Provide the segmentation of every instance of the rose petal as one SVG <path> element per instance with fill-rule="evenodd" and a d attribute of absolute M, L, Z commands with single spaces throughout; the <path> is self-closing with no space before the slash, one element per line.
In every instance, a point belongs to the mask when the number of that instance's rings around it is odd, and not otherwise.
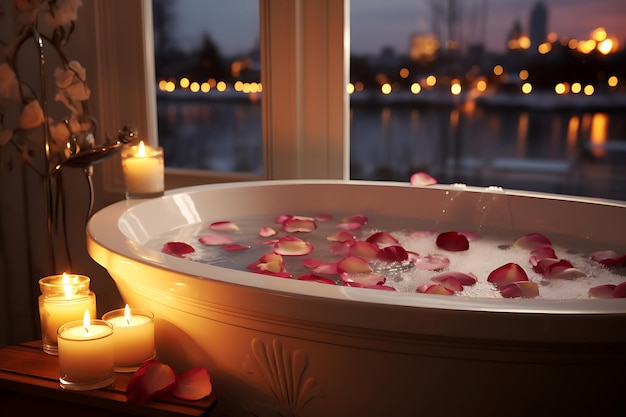
<path fill-rule="evenodd" d="M 219 222 L 214 222 L 210 224 L 209 228 L 212 230 L 221 231 L 238 231 L 239 227 L 234 223 L 229 221 L 217 221 Z"/>
<path fill-rule="evenodd" d="M 201 399 L 211 394 L 213 387 L 208 373 L 206 369 L 202 367 L 197 367 L 189 370 L 178 377 L 171 389 L 173 395 L 181 399 L 192 401 Z"/>
<path fill-rule="evenodd" d="M 364 215 L 360 214 L 356 214 L 358 215 L 353 215 L 348 217 L 341 220 L 341 223 L 357 223 L 361 225 L 365 225 L 368 221 L 368 217 Z"/>
<path fill-rule="evenodd" d="M 278 216 L 277 216 L 275 220 L 275 223 L 278 224 L 282 224 L 288 219 L 292 218 L 294 216 L 286 214 L 282 214 Z"/>
<path fill-rule="evenodd" d="M 304 267 L 312 269 L 317 267 L 324 263 L 325 262 L 320 259 L 316 258 L 306 258 L 301 261 Z"/>
<path fill-rule="evenodd" d="M 315 230 L 317 226 L 314 220 L 310 219 L 306 219 L 294 216 L 294 217 L 287 219 L 282 223 L 282 230 L 288 233 L 311 232 Z"/>
<path fill-rule="evenodd" d="M 334 254 L 335 255 L 345 257 L 343 256 L 348 256 L 350 253 L 350 249 L 352 245 L 351 242 L 341 242 L 339 243 L 333 244 L 329 249 L 330 253 Z"/>
<path fill-rule="evenodd" d="M 535 267 L 541 260 L 549 258 L 553 259 L 557 258 L 553 248 L 549 246 L 545 246 L 547 247 L 542 247 L 531 251 L 531 255 L 528 261 Z"/>
<path fill-rule="evenodd" d="M 416 292 L 421 293 L 428 294 L 449 295 L 453 295 L 455 292 L 445 287 L 443 284 L 438 283 L 436 284 L 427 284 L 417 287 Z"/>
<path fill-rule="evenodd" d="M 307 273 L 303 275 L 296 278 L 297 280 L 304 281 L 314 282 L 332 285 L 336 285 L 336 283 L 332 280 L 326 277 L 321 276 L 314 273 Z"/>
<path fill-rule="evenodd" d="M 436 282 L 441 284 L 448 289 L 455 291 L 463 291 L 463 287 L 459 280 L 452 276 L 448 275 L 443 275 L 439 276 L 436 276 L 430 279 Z"/>
<path fill-rule="evenodd" d="M 515 263 L 507 263 L 497 268 L 491 272 L 488 276 L 487 281 L 494 284 L 498 289 L 508 284 L 515 282 L 524 281 L 529 281 L 526 272 L 522 268 L 522 267 Z"/>
<path fill-rule="evenodd" d="M 199 238 L 199 242 L 205 245 L 210 246 L 216 246 L 230 244 L 234 241 L 233 237 L 229 235 L 212 235 L 208 234 L 210 235 L 205 235 Z"/>
<path fill-rule="evenodd" d="M 286 236 L 278 240 L 278 241 L 274 246 L 274 253 L 285 256 L 298 256 L 310 254 L 313 250 L 313 246 L 309 243 L 303 240 L 296 237 L 290 236 Z"/>
<path fill-rule="evenodd" d="M 625 282 L 616 286 L 613 295 L 614 298 L 626 298 L 626 282 Z"/>
<path fill-rule="evenodd" d="M 415 186 L 427 186 L 437 184 L 437 180 L 435 178 L 428 174 L 424 172 L 418 172 L 413 174 L 412 174 L 410 178 L 410 183 Z"/>
<path fill-rule="evenodd" d="M 377 259 L 378 259 L 384 262 L 402 262 L 408 260 L 408 254 L 406 250 L 402 246 L 398 245 L 391 245 L 393 246 L 388 246 L 381 248 L 378 252 Z"/>
<path fill-rule="evenodd" d="M 356 237 L 351 233 L 345 230 L 343 230 L 327 237 L 327 240 L 333 242 L 350 242 L 356 240 Z"/>
<path fill-rule="evenodd" d="M 397 245 L 400 243 L 394 236 L 389 233 L 385 232 L 376 232 L 368 237 L 365 241 L 376 244 L 377 246 L 381 248 L 386 246 Z"/>
<path fill-rule="evenodd" d="M 347 286 L 360 288 L 375 289 L 379 290 L 396 291 L 396 289 L 392 287 L 385 285 L 381 284 L 373 285 L 362 285 L 356 282 L 350 282 L 346 283 Z"/>
<path fill-rule="evenodd" d="M 186 255 L 195 252 L 194 248 L 188 244 L 184 242 L 166 242 L 163 246 L 161 251 L 166 254 L 175 256 L 183 258 Z"/>
<path fill-rule="evenodd" d="M 615 290 L 617 286 L 613 284 L 605 284 L 603 285 L 596 286 L 589 289 L 588 294 L 590 298 L 613 298 Z"/>
<path fill-rule="evenodd" d="M 340 273 L 353 273 L 351 274 L 363 273 L 368 274 L 373 272 L 369 262 L 362 258 L 354 256 L 348 256 L 341 259 L 337 264 L 337 271 Z"/>
<path fill-rule="evenodd" d="M 415 254 L 415 256 L 410 256 L 411 261 L 417 269 L 435 271 L 439 270 L 444 269 L 449 266 L 450 262 L 448 258 L 441 255 L 434 254 L 422 256 Z"/>
<path fill-rule="evenodd" d="M 366 259 L 375 259 L 379 252 L 379 248 L 374 244 L 369 242 L 363 241 L 356 241 L 349 246 L 349 254 L 351 255 L 360 257 Z"/>
<path fill-rule="evenodd" d="M 348 231 L 352 231 L 360 229 L 363 225 L 362 223 L 355 222 L 352 222 L 348 223 L 341 223 L 336 226 L 338 228 Z"/>
<path fill-rule="evenodd" d="M 617 254 L 614 250 L 605 250 L 603 251 L 598 251 L 591 254 L 591 258 L 595 261 L 600 263 L 606 266 L 626 266 L 626 254 L 622 255 Z"/>
<path fill-rule="evenodd" d="M 330 214 L 317 214 L 319 215 L 315 215 L 314 218 L 316 221 L 323 222 L 329 221 L 333 219 L 333 216 Z"/>
<path fill-rule="evenodd" d="M 248 245 L 236 244 L 226 244 L 220 247 L 220 248 L 226 251 L 239 251 L 243 250 L 250 249 L 250 246 Z"/>
<path fill-rule="evenodd" d="M 505 298 L 534 298 L 538 296 L 539 292 L 537 284 L 533 282 L 529 281 L 521 281 L 515 282 L 500 287 L 500 291 L 501 295 Z"/>
<path fill-rule="evenodd" d="M 466 273 L 455 271 L 448 271 L 435 276 L 431 277 L 431 280 L 442 283 L 449 278 L 452 278 L 459 282 L 463 286 L 470 286 L 476 284 L 478 278 L 474 274 L 470 273 Z"/>
<path fill-rule="evenodd" d="M 524 249 L 533 250 L 552 245 L 549 239 L 543 235 L 539 233 L 529 233 L 519 238 L 515 241 L 513 245 L 520 248 Z"/>
<path fill-rule="evenodd" d="M 265 238 L 273 236 L 277 234 L 277 231 L 271 227 L 267 226 L 264 226 L 259 229 L 258 235 Z"/>
<path fill-rule="evenodd" d="M 321 273 L 330 275 L 334 275 L 338 273 L 337 268 L 337 264 L 335 263 L 323 263 L 317 267 L 312 271 L 315 273 Z"/>
<path fill-rule="evenodd" d="M 158 397 L 169 391 L 176 381 L 176 375 L 170 366 L 156 360 L 148 360 L 142 364 L 129 381 L 126 390 L 127 400 L 138 403 L 143 403 L 152 398 Z"/>
<path fill-rule="evenodd" d="M 541 274 L 547 278 L 574 278 L 586 276 L 586 274 L 573 266 L 569 261 L 561 259 L 546 258 L 540 260 L 533 268 L 534 271 Z"/>
<path fill-rule="evenodd" d="M 469 242 L 466 236 L 455 231 L 450 231 L 442 233 L 437 236 L 436 241 L 437 246 L 445 250 L 452 251 L 464 251 L 469 249 Z"/>
<path fill-rule="evenodd" d="M 340 276 L 342 281 L 347 284 L 354 284 L 351 286 L 366 286 L 381 285 L 386 282 L 386 278 L 378 274 L 374 273 L 348 273 L 344 272 L 340 274 Z"/>

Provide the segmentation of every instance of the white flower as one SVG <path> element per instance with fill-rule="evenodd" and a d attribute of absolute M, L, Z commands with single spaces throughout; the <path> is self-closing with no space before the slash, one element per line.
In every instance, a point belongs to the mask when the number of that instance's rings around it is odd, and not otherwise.
<path fill-rule="evenodd" d="M 72 22 L 77 20 L 78 16 L 78 8 L 82 6 L 82 0 L 66 0 L 56 8 L 54 12 L 54 22 L 53 26 L 64 26 Z"/>
<path fill-rule="evenodd" d="M 44 121 L 44 114 L 42 108 L 37 100 L 31 100 L 23 109 L 20 115 L 19 120 L 19 127 L 22 129 L 31 129 L 40 126 Z"/>
<path fill-rule="evenodd" d="M 2 63 L 0 66 L 0 98 L 3 98 L 13 100 L 19 100 L 19 92 L 17 76 L 12 69 L 7 63 Z"/>

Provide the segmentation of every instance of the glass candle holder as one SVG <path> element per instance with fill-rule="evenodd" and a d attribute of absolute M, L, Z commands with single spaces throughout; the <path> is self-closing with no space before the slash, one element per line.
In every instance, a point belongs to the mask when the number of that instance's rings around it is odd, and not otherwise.
<path fill-rule="evenodd" d="M 47 276 L 39 280 L 41 294 L 38 299 L 43 348 L 44 352 L 54 355 L 58 355 L 57 340 L 57 330 L 62 324 L 82 319 L 86 309 L 94 318 L 96 314 L 96 301 L 95 294 L 89 290 L 90 278 L 84 275 L 68 274 Z"/>
<path fill-rule="evenodd" d="M 127 304 L 126 309 L 119 309 L 111 311 L 103 315 L 102 319 L 113 325 L 114 329 L 113 341 L 114 347 L 115 372 L 135 372 L 144 361 L 154 358 L 155 354 L 154 323 L 154 317 L 153 313 L 147 310 L 137 309 L 130 309 Z"/>
<path fill-rule="evenodd" d="M 61 388 L 69 390 L 90 390 L 105 387 L 112 384 L 115 378 L 114 365 L 113 337 L 114 330 L 111 324 L 103 320 L 87 320 L 75 321 L 63 324 L 58 330 L 58 347 Z"/>
<path fill-rule="evenodd" d="M 143 141 L 137 146 L 125 146 L 121 153 L 123 171 L 126 185 L 126 198 L 150 198 L 163 195 L 164 191 L 164 171 L 163 148 L 144 145 Z"/>

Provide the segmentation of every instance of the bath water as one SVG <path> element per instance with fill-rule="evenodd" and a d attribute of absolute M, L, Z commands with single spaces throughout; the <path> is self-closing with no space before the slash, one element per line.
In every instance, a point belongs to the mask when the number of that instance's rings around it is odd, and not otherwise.
<path fill-rule="evenodd" d="M 626 268 L 608 268 L 590 259 L 590 251 L 556 245 L 550 236 L 546 236 L 553 241 L 553 248 L 558 258 L 568 260 L 576 268 L 583 272 L 586 276 L 572 279 L 546 278 L 534 271 L 529 261 L 530 254 L 528 250 L 514 247 L 513 242 L 522 235 L 501 237 L 479 235 L 476 240 L 471 240 L 469 251 L 451 252 L 438 248 L 435 241 L 438 233 L 450 230 L 426 220 L 404 219 L 390 219 L 364 213 L 370 221 L 359 230 L 351 232 L 360 240 L 364 240 L 374 232 L 385 231 L 392 234 L 406 250 L 414 252 L 422 256 L 435 254 L 447 257 L 451 263 L 443 270 L 437 271 L 419 270 L 410 264 L 394 265 L 378 262 L 373 263 L 374 270 L 387 278 L 385 285 L 390 286 L 401 292 L 415 293 L 418 286 L 429 283 L 431 277 L 446 271 L 455 271 L 474 274 L 478 280 L 476 284 L 464 287 L 463 291 L 456 292 L 454 296 L 501 298 L 500 292 L 487 279 L 490 272 L 503 265 L 512 262 L 521 266 L 527 274 L 530 281 L 536 282 L 539 288 L 539 299 L 587 299 L 589 287 L 607 284 L 619 284 L 626 281 Z M 256 216 L 236 219 L 215 219 L 215 221 L 231 221 L 240 228 L 235 232 L 220 232 L 209 229 L 211 222 L 207 222 L 186 226 L 153 238 L 145 245 L 159 251 L 166 242 L 184 242 L 192 246 L 195 252 L 185 257 L 191 261 L 248 272 L 247 266 L 258 261 L 264 255 L 271 252 L 273 240 L 287 235 L 272 216 Z M 310 254 L 302 256 L 284 256 L 286 269 L 294 278 L 312 271 L 301 264 L 304 258 L 318 258 L 325 262 L 337 262 L 343 256 L 330 253 L 330 247 L 337 242 L 331 242 L 326 238 L 341 230 L 337 226 L 345 216 L 335 214 L 330 221 L 316 221 L 317 229 L 311 232 L 289 234 L 311 243 L 315 249 Z M 231 235 L 236 244 L 250 246 L 247 250 L 225 251 L 221 246 L 207 246 L 197 240 L 206 234 Z M 261 226 L 270 226 L 278 232 L 275 236 L 267 238 L 260 237 L 258 233 Z M 318 274 L 327 277 L 341 285 L 340 277 Z M 606 250 L 615 248 L 596 247 L 592 251 Z M 305 285 L 325 285 L 312 282 Z M 471 232 L 471 230 L 457 230 L 461 232 Z M 530 230 L 524 233 L 541 232 Z M 432 230 L 435 226 L 441 229 Z"/>

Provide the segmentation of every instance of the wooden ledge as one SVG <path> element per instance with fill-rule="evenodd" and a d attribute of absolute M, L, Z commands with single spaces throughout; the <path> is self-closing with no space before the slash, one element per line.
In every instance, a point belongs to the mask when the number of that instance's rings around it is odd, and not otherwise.
<path fill-rule="evenodd" d="M 186 401 L 170 396 L 157 400 L 152 400 L 143 404 L 128 402 L 126 398 L 126 387 L 133 373 L 117 373 L 114 383 L 109 387 L 87 391 L 67 391 L 60 388 L 59 381 L 59 368 L 58 357 L 44 353 L 41 341 L 35 341 L 16 346 L 10 346 L 0 349 L 0 402 L 3 410 L 28 411 L 35 411 L 34 407 L 37 403 L 41 410 L 50 411 L 50 407 L 63 412 L 66 417 L 80 414 L 88 408 L 90 416 L 98 417 L 98 410 L 104 412 L 100 415 L 173 417 L 180 416 L 206 416 L 216 401 L 215 393 L 199 401 Z"/>

